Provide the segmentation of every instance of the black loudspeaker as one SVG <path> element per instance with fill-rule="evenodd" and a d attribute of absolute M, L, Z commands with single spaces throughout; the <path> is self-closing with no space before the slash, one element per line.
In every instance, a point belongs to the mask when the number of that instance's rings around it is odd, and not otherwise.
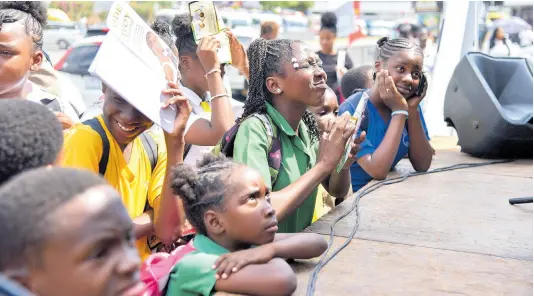
<path fill-rule="evenodd" d="M 444 118 L 448 125 L 456 129 L 462 151 L 471 155 L 484 158 L 533 158 L 533 77 L 532 66 L 523 58 L 498 58 L 475 52 L 466 54 L 456 67 L 447 89 L 444 106 Z"/>

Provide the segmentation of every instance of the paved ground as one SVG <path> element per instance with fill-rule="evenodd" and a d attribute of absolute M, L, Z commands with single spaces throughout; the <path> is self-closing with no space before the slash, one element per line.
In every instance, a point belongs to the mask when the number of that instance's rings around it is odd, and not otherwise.
<path fill-rule="evenodd" d="M 505 164 L 460 170 L 411 178 L 402 183 L 384 187 L 363 198 L 360 203 L 360 227 L 356 237 L 320 274 L 315 295 L 441 295 L 450 294 L 473 295 L 532 295 L 532 245 L 533 237 L 532 204 L 509 206 L 508 197 L 532 196 L 532 159 Z M 452 138 L 437 138 L 432 142 L 437 151 L 432 168 L 443 167 L 459 163 L 484 161 L 460 153 Z M 307 230 L 328 235 L 332 220 L 350 209 L 353 200 L 348 200 Z M 296 295 L 305 295 L 309 275 L 318 259 L 294 263 L 293 267 L 298 274 L 299 286 Z M 342 244 L 353 228 L 355 217 L 353 213 L 339 223 L 334 242 L 335 247 Z M 397 175 L 411 170 L 409 163 L 404 159 L 392 175 Z"/>

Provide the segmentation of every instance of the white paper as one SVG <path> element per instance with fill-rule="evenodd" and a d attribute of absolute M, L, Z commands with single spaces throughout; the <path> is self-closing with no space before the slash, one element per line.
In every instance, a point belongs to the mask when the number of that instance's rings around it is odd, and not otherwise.
<path fill-rule="evenodd" d="M 98 78 L 165 131 L 172 132 L 176 111 L 172 108 L 161 109 L 161 104 L 170 97 L 162 95 L 162 91 L 167 88 L 167 81 L 177 82 L 181 77 L 178 67 L 178 60 L 171 50 L 164 42 L 137 14 L 127 3 L 118 1 L 114 3 L 108 16 L 107 23 L 110 30 L 104 40 L 89 70 L 90 73 Z"/>

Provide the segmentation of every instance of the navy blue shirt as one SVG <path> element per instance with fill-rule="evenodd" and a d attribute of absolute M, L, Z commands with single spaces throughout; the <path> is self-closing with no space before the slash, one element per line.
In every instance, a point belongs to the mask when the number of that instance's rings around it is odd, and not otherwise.
<path fill-rule="evenodd" d="M 369 154 L 373 154 L 384 138 L 390 122 L 385 122 L 376 108 L 369 99 L 365 113 L 366 129 L 366 139 L 361 145 L 361 149 L 356 156 L 359 158 Z M 352 188 L 355 193 L 373 179 L 369 174 L 368 175 L 356 161 L 350 168 L 352 182 Z M 405 125 L 397 153 L 392 164 L 392 168 L 408 153 L 409 147 L 409 136 Z M 352 115 L 354 112 L 361 96 L 362 96 L 363 92 L 359 92 L 352 95 L 338 108 L 340 117 L 343 113 L 348 112 Z M 425 134 L 428 140 L 429 139 L 428 132 L 421 108 L 419 105 L 418 109 Z"/>

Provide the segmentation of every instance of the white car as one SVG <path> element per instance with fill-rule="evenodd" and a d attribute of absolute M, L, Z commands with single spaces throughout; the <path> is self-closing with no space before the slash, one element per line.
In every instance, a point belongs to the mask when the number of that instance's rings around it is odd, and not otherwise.
<path fill-rule="evenodd" d="M 58 48 L 64 50 L 84 37 L 85 31 L 79 27 L 78 23 L 72 22 L 57 22 L 49 21 L 43 30 L 43 36 L 44 44 L 43 44 L 46 49 L 56 49 Z"/>

